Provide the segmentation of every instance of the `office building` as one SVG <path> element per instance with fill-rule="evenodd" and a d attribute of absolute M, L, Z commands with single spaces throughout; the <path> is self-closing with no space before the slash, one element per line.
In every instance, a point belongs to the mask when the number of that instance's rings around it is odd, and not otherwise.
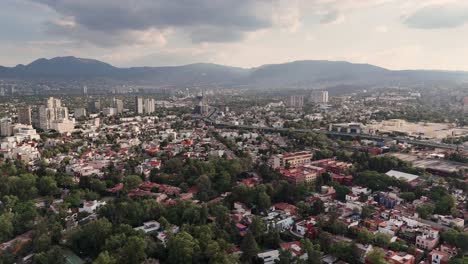
<path fill-rule="evenodd" d="M 209 105 L 206 99 L 203 94 L 197 96 L 197 102 L 194 111 L 195 114 L 203 115 L 208 114 L 209 110 Z"/>
<path fill-rule="evenodd" d="M 86 95 L 88 94 L 88 90 L 87 86 L 83 86 L 83 94 Z"/>
<path fill-rule="evenodd" d="M 31 125 L 32 124 L 32 120 L 31 109 L 30 107 L 27 107 L 23 108 L 19 108 L 18 111 L 18 123 L 27 125 Z"/>
<path fill-rule="evenodd" d="M 324 104 L 328 103 L 329 98 L 328 95 L 328 91 L 313 91 L 311 94 L 310 101 L 313 103 L 320 104 Z"/>
<path fill-rule="evenodd" d="M 136 96 L 135 99 L 135 113 L 138 114 L 143 114 L 143 98 L 139 96 Z"/>
<path fill-rule="evenodd" d="M 298 95 L 293 95 L 289 97 L 288 105 L 290 108 L 294 108 L 301 109 L 303 107 L 304 103 L 304 96 Z"/>
<path fill-rule="evenodd" d="M 114 98 L 113 101 L 113 108 L 115 108 L 117 113 L 118 114 L 122 114 L 123 112 L 123 100 Z"/>
<path fill-rule="evenodd" d="M 94 101 L 90 102 L 88 104 L 88 112 L 91 114 L 96 114 L 100 112 L 101 110 L 101 104 L 99 100 Z"/>
<path fill-rule="evenodd" d="M 39 126 L 40 128 L 45 130 L 52 129 L 52 122 L 56 120 L 61 120 L 68 119 L 68 109 L 65 107 L 61 105 L 61 101 L 62 100 L 51 97 L 50 97 L 46 100 L 45 105 L 39 107 Z"/>

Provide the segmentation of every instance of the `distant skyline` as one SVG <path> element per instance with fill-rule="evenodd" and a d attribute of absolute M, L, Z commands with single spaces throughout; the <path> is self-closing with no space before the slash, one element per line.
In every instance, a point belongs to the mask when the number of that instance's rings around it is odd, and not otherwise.
<path fill-rule="evenodd" d="M 281 63 L 297 60 L 341 60 L 357 63 L 367 63 L 390 69 L 415 69 L 468 70 L 468 2 L 460 0 L 252 0 L 65 0 L 3 0 L 0 12 L 0 65 L 7 66 L 26 64 L 40 57 L 72 56 L 97 59 L 119 67 L 142 66 L 166 66 L 204 62 L 251 68 L 264 64 Z"/>

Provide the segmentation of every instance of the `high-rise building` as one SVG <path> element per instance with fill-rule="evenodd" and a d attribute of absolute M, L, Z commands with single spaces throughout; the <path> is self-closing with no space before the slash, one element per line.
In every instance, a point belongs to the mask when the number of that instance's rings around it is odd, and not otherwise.
<path fill-rule="evenodd" d="M 151 98 L 147 98 L 149 99 L 145 99 L 144 102 L 143 107 L 144 105 L 144 113 L 147 114 L 151 114 L 155 112 L 155 100 Z"/>
<path fill-rule="evenodd" d="M 123 113 L 123 100 L 114 98 L 113 101 L 113 108 L 115 108 L 118 115 L 119 114 Z"/>
<path fill-rule="evenodd" d="M 135 113 L 138 114 L 143 114 L 143 98 L 139 96 L 136 96 L 135 99 Z"/>
<path fill-rule="evenodd" d="M 0 136 L 4 137 L 13 135 L 13 127 L 12 123 L 10 119 L 4 119 L 0 120 Z"/>
<path fill-rule="evenodd" d="M 96 114 L 100 112 L 101 110 L 101 105 L 100 100 L 95 100 L 97 101 L 88 102 L 88 112 L 94 114 Z"/>
<path fill-rule="evenodd" d="M 88 94 L 88 89 L 86 85 L 84 86 L 83 87 L 83 94 L 86 95 Z"/>
<path fill-rule="evenodd" d="M 18 123 L 27 125 L 31 125 L 32 124 L 32 120 L 31 109 L 29 106 L 24 108 L 19 108 L 18 111 Z"/>
<path fill-rule="evenodd" d="M 303 107 L 304 103 L 304 96 L 298 95 L 291 95 L 289 98 L 288 106 L 292 108 L 296 108 L 299 109 Z"/>
<path fill-rule="evenodd" d="M 328 99 L 329 99 L 328 95 L 328 91 L 313 91 L 311 94 L 310 101 L 313 103 L 319 104 L 323 104 L 328 103 Z"/>
<path fill-rule="evenodd" d="M 46 130 L 52 128 L 52 123 L 57 120 L 68 120 L 68 109 L 60 104 L 62 100 L 50 97 L 46 100 L 45 105 L 39 107 L 39 128 Z"/>
<path fill-rule="evenodd" d="M 113 116 L 117 114 L 117 109 L 115 108 L 104 108 L 103 110 L 103 114 L 106 116 Z"/>
<path fill-rule="evenodd" d="M 86 117 L 87 113 L 86 109 L 84 108 L 76 108 L 74 111 L 74 117 L 77 118 Z"/>
<path fill-rule="evenodd" d="M 197 102 L 194 111 L 195 114 L 198 114 L 203 115 L 208 114 L 209 110 L 209 105 L 206 99 L 203 94 L 197 96 Z"/>

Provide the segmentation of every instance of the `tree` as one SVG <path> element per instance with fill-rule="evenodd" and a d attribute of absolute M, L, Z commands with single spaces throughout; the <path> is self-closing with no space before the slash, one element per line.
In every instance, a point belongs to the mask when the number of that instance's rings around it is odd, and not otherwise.
<path fill-rule="evenodd" d="M 89 223 L 73 231 L 70 237 L 69 242 L 75 252 L 82 254 L 86 254 L 92 257 L 96 257 L 99 253 L 101 249 L 105 244 L 106 239 L 111 235 L 112 231 L 112 224 L 105 218 L 103 218 Z"/>
<path fill-rule="evenodd" d="M 126 242 L 123 247 L 118 250 L 119 259 L 118 263 L 130 264 L 137 263 L 141 263 L 146 257 L 145 248 L 146 250 L 146 243 L 144 239 L 140 237 L 136 236 L 131 236 Z"/>
<path fill-rule="evenodd" d="M 14 231 L 13 222 L 13 217 L 14 217 L 13 213 L 8 213 L 10 212 L 0 215 L 0 242 L 6 241 L 12 237 Z"/>
<path fill-rule="evenodd" d="M 258 245 L 254 237 L 250 231 L 244 236 L 240 247 L 243 253 L 242 252 L 241 260 L 251 263 L 252 262 L 252 258 L 258 254 L 259 250 Z"/>
<path fill-rule="evenodd" d="M 41 195 L 57 195 L 59 192 L 60 194 L 60 190 L 57 186 L 57 183 L 53 177 L 49 176 L 45 176 L 41 178 L 40 178 L 38 182 L 38 189 Z"/>
<path fill-rule="evenodd" d="M 276 263 L 274 264 L 290 264 L 294 263 L 294 258 L 290 249 L 285 249 L 287 250 L 280 250 L 279 256 L 279 260 L 274 262 Z"/>
<path fill-rule="evenodd" d="M 434 205 L 430 203 L 423 203 L 425 204 L 418 205 L 416 208 L 416 210 L 420 218 L 427 219 L 433 214 L 434 210 Z"/>
<path fill-rule="evenodd" d="M 362 219 L 365 219 L 372 215 L 374 213 L 375 209 L 373 206 L 369 205 L 366 205 L 362 207 L 361 216 Z"/>
<path fill-rule="evenodd" d="M 364 244 L 369 244 L 373 241 L 374 237 L 374 236 L 371 232 L 366 229 L 362 229 L 358 231 L 357 236 L 357 242 Z"/>
<path fill-rule="evenodd" d="M 447 196 L 443 196 L 440 200 L 436 202 L 434 210 L 434 213 L 443 215 L 447 215 L 451 214 L 451 210 L 455 207 L 455 202 L 454 198 L 450 195 L 445 195 Z"/>
<path fill-rule="evenodd" d="M 140 176 L 136 175 L 128 175 L 130 176 L 126 176 L 123 180 L 124 188 L 128 191 L 132 190 L 133 189 L 137 188 L 142 181 Z"/>
<path fill-rule="evenodd" d="M 389 244 L 391 239 L 388 235 L 381 233 L 377 233 L 374 238 L 374 242 L 377 246 L 385 248 L 388 247 Z"/>
<path fill-rule="evenodd" d="M 450 259 L 448 262 L 448 264 L 464 264 L 468 263 L 468 257 L 464 256 L 465 257 L 459 257 Z"/>
<path fill-rule="evenodd" d="M 61 247 L 56 246 L 51 249 L 45 252 L 37 253 L 39 254 L 34 255 L 33 259 L 33 263 L 36 264 L 64 264 L 65 262 L 65 258 L 64 258 L 62 249 L 59 248 Z"/>
<path fill-rule="evenodd" d="M 304 250 L 304 252 L 308 254 L 307 264 L 321 264 L 321 258 L 320 245 L 313 244 L 309 239 L 303 239 L 305 240 L 301 240 L 301 245 Z"/>
<path fill-rule="evenodd" d="M 369 262 L 373 264 L 387 264 L 386 260 L 385 259 L 385 254 L 382 249 L 376 248 L 375 248 L 366 256 L 368 257 L 366 257 Z"/>
<path fill-rule="evenodd" d="M 254 215 L 252 218 L 252 222 L 249 226 L 249 229 L 253 236 L 256 237 L 257 237 L 264 234 L 266 230 L 266 227 L 264 221 L 259 217 Z"/>
<path fill-rule="evenodd" d="M 257 202 L 258 210 L 262 212 L 268 210 L 271 206 L 271 202 L 270 198 L 266 192 L 260 192 L 258 195 Z"/>
<path fill-rule="evenodd" d="M 188 232 L 182 231 L 169 239 L 167 247 L 169 255 L 168 256 L 168 263 L 178 264 L 179 263 L 192 263 L 200 249 L 198 241 L 192 237 Z"/>
<path fill-rule="evenodd" d="M 117 263 L 116 259 L 111 256 L 108 251 L 102 251 L 98 256 L 93 262 L 93 264 L 117 264 Z"/>

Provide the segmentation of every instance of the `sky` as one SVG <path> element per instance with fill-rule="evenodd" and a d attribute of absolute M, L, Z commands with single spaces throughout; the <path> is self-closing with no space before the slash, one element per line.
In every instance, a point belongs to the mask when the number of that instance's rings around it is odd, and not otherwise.
<path fill-rule="evenodd" d="M 464 0 L 0 0 L 0 65 L 9 66 L 28 63 L 41 57 L 72 56 L 98 59 L 119 67 L 178 65 L 201 62 L 207 62 L 242 67 L 255 67 L 265 64 L 281 63 L 298 60 L 343 60 L 358 63 L 368 63 L 391 69 L 421 69 L 468 70 L 468 1 Z"/>

